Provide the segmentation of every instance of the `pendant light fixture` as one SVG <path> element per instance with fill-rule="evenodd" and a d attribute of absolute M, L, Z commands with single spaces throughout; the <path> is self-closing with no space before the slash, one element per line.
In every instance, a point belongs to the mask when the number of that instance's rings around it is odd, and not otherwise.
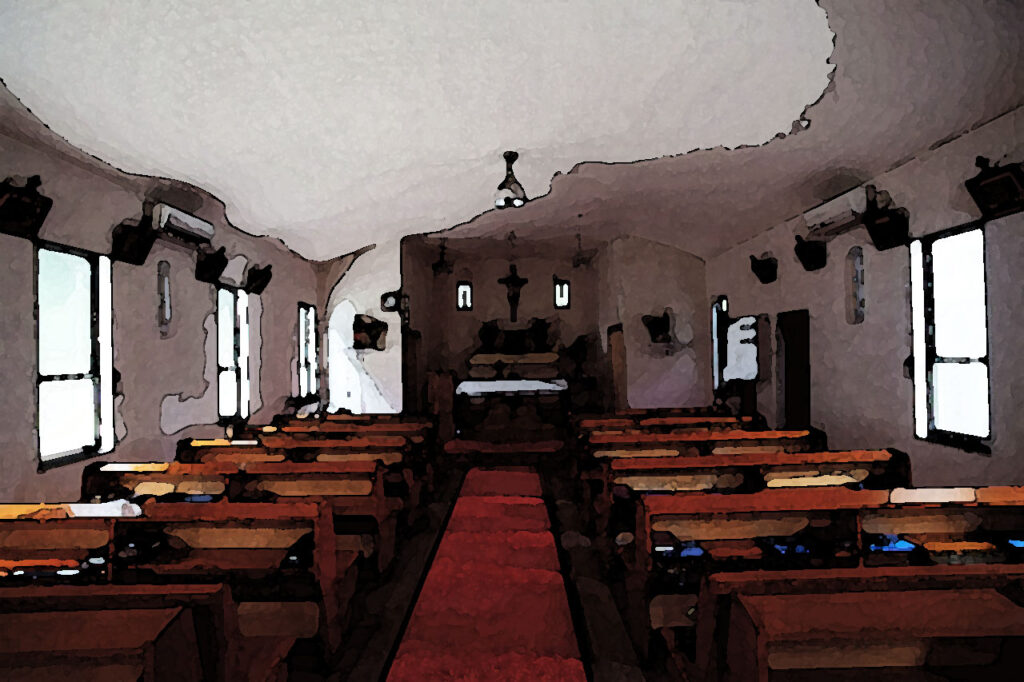
<path fill-rule="evenodd" d="M 525 204 L 528 199 L 522 186 L 516 178 L 513 171 L 513 165 L 520 155 L 514 151 L 505 151 L 504 156 L 506 164 L 506 174 L 504 180 L 499 184 L 495 196 L 495 207 L 501 209 L 512 207 L 519 207 Z"/>

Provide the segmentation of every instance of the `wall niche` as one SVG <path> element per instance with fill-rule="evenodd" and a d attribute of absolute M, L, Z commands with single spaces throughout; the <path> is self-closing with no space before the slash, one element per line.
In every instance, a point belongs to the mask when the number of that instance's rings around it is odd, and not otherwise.
<path fill-rule="evenodd" d="M 385 350 L 388 324 L 371 316 L 363 314 L 356 314 L 353 320 L 353 348 L 357 350 L 374 350 L 381 351 Z"/>

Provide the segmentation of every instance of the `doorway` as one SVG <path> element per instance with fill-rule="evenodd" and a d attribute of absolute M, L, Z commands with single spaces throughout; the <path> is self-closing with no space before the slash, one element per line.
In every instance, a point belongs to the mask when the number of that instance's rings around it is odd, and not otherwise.
<path fill-rule="evenodd" d="M 776 332 L 777 350 L 777 417 L 781 422 L 782 427 L 788 429 L 805 429 L 810 427 L 811 415 L 811 394 L 809 339 L 809 311 L 805 309 L 779 313 L 777 317 Z"/>

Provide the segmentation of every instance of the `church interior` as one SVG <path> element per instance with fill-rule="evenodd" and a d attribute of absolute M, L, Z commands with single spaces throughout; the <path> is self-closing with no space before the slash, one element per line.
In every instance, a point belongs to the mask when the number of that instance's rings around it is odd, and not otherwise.
<path fill-rule="evenodd" d="M 392 3 L 0 0 L 0 679 L 27 681 L 666 681 L 1017 680 L 1024 678 L 1024 452 L 1024 287 L 1012 281 L 1024 270 L 1024 4 L 1018 0 L 753 0 Z"/>

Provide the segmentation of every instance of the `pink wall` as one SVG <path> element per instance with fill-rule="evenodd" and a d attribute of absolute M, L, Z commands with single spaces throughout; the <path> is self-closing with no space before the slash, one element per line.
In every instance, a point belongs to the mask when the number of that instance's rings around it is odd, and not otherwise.
<path fill-rule="evenodd" d="M 913 382 L 904 376 L 903 362 L 911 353 L 911 321 L 908 248 L 875 251 L 864 229 L 857 229 L 828 243 L 828 266 L 816 272 L 804 272 L 793 252 L 794 235 L 807 233 L 801 217 L 780 225 L 709 260 L 708 292 L 729 295 L 730 315 L 771 314 L 796 309 L 809 309 L 811 321 L 812 424 L 827 431 L 831 448 L 894 447 L 910 452 L 915 485 L 1024 483 L 1024 460 L 1019 451 L 1024 435 L 1024 421 L 1018 416 L 1024 388 L 1024 355 L 1020 342 L 1024 305 L 1020 274 L 1024 268 L 1024 215 L 1019 214 L 986 227 L 986 246 L 993 441 L 991 457 L 967 452 L 914 438 Z M 977 219 L 980 215 L 961 183 L 977 173 L 974 162 L 976 155 L 1019 162 L 1024 156 L 1024 110 L 1016 111 L 932 151 L 924 152 L 901 166 L 870 181 L 891 193 L 896 204 L 910 210 L 912 235 L 921 236 Z M 845 256 L 854 244 L 864 249 L 866 307 L 864 323 L 850 326 L 845 317 Z M 762 286 L 750 271 L 748 256 L 770 251 L 779 259 L 779 281 Z M 759 389 L 759 408 L 774 423 L 776 374 L 773 367 Z"/>
<path fill-rule="evenodd" d="M 215 225 L 214 247 L 225 246 L 229 257 L 243 255 L 256 265 L 272 264 L 274 278 L 252 308 L 252 380 L 259 383 L 253 399 L 254 421 L 264 421 L 281 409 L 292 388 L 296 350 L 297 302 L 317 302 L 316 280 L 312 266 L 273 240 L 247 235 L 227 224 L 222 205 L 208 194 L 181 184 L 124 174 L 70 147 L 27 114 L 4 90 L 0 95 L 0 177 L 41 175 L 41 192 L 55 201 L 40 234 L 43 239 L 104 254 L 110 250 L 112 228 L 123 220 L 141 217 L 143 197 L 158 191 L 192 205 L 182 206 Z M 121 441 L 106 460 L 172 459 L 177 441 L 186 436 L 223 433 L 217 426 L 215 357 L 213 344 L 215 287 L 194 280 L 195 255 L 188 249 L 158 241 L 144 265 L 113 264 L 114 366 L 122 375 L 124 399 L 115 405 Z M 30 241 L 0 234 L 0 371 L 5 389 L 0 393 L 0 427 L 4 447 L 0 462 L 0 501 L 57 501 L 78 499 L 83 463 L 57 467 L 45 473 L 37 473 L 35 384 L 34 251 Z M 160 338 L 157 321 L 157 262 L 167 260 L 171 266 L 173 315 L 168 338 Z"/>

